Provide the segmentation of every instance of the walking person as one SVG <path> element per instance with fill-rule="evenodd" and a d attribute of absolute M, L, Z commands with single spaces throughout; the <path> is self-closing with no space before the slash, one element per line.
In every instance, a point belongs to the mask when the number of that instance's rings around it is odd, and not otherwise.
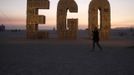
<path fill-rule="evenodd" d="M 98 46 L 101 51 L 102 51 L 102 48 L 100 44 L 99 43 L 99 31 L 97 27 L 96 26 L 92 32 L 92 43 L 93 41 L 92 46 L 92 51 L 96 50 L 95 49 L 95 44 Z"/>

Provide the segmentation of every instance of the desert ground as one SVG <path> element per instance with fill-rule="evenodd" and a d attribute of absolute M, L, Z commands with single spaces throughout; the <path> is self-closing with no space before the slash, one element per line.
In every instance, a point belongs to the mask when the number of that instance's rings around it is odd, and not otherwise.
<path fill-rule="evenodd" d="M 0 75 L 134 75 L 134 35 L 129 33 L 130 34 L 124 33 L 126 34 L 116 34 L 119 32 L 115 31 L 113 32 L 110 39 L 106 41 L 100 41 L 101 46 L 103 47 L 103 51 L 100 51 L 98 47 L 96 47 L 95 51 L 92 52 L 92 40 L 86 39 L 87 35 L 85 31 L 79 32 L 79 38 L 76 40 L 60 40 L 52 38 L 48 40 L 27 40 L 25 37 L 25 32 L 15 32 L 8 31 L 4 32 L 0 32 Z M 54 32 L 51 32 L 51 37 L 55 37 Z"/>

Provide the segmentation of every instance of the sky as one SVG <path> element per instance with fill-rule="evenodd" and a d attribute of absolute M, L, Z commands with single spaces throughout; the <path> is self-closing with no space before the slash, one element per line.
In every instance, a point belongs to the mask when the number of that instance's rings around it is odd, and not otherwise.
<path fill-rule="evenodd" d="M 6 28 L 9 29 L 25 29 L 26 25 L 26 6 L 27 0 L 0 0 L 0 24 L 2 24 L 6 25 Z M 111 26 L 112 28 L 121 27 L 134 27 L 134 4 L 133 6 L 134 0 L 107 0 L 110 2 L 111 10 Z M 79 29 L 84 29 L 88 27 L 88 13 L 89 3 L 92 1 L 90 0 L 75 0 L 78 6 L 78 13 L 72 13 L 68 12 L 67 18 L 78 18 L 79 20 Z M 45 15 L 46 17 L 46 24 L 40 25 L 39 24 L 39 28 L 49 29 L 53 29 L 51 28 L 56 27 L 56 19 L 57 5 L 59 0 L 49 0 L 50 2 L 50 9 L 47 9 L 39 10 L 39 14 L 41 15 Z"/>

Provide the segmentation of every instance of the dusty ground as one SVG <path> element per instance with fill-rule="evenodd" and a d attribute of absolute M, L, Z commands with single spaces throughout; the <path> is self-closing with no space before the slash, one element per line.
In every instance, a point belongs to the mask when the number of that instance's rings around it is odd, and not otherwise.
<path fill-rule="evenodd" d="M 112 39 L 108 41 L 102 42 L 101 41 L 102 48 L 103 46 L 103 51 L 99 51 L 99 50 L 96 46 L 96 50 L 92 53 L 91 50 L 92 44 L 90 40 L 84 40 L 84 39 L 73 41 L 65 40 L 67 41 L 61 41 L 52 39 L 50 40 L 31 40 L 21 39 L 15 38 L 9 39 L 3 38 L 5 39 L 1 39 L 0 46 L 0 75 L 134 75 L 134 42 L 131 38 L 131 40 L 125 39 Z"/>

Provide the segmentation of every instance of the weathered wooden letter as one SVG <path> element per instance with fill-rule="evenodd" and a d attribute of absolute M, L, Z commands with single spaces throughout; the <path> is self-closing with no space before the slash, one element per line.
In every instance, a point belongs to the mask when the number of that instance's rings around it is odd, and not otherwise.
<path fill-rule="evenodd" d="M 77 35 L 75 34 L 77 34 L 78 26 L 78 19 L 74 19 L 68 20 L 68 23 L 66 22 L 67 20 L 66 16 L 67 18 L 67 10 L 69 10 L 71 12 L 78 12 L 78 7 L 75 1 L 73 0 L 60 0 L 58 4 L 57 11 L 57 26 L 58 38 L 61 39 L 67 39 L 65 38 L 70 39 L 75 39 Z M 71 35 L 71 34 L 75 36 L 73 38 Z M 73 28 L 70 27 L 77 27 L 72 29 Z M 71 22 L 73 23 L 70 23 Z M 67 25 L 68 24 L 70 25 Z"/>
<path fill-rule="evenodd" d="M 109 0 L 93 0 L 90 2 L 89 9 L 89 14 L 88 18 L 90 19 L 88 19 L 89 25 L 88 23 L 89 33 L 91 34 L 93 29 L 95 28 L 93 27 L 98 27 L 98 9 L 100 12 L 100 39 L 103 40 L 107 40 L 109 37 L 111 24 L 110 21 L 111 23 L 110 18 L 110 5 L 108 1 Z M 90 36 L 92 35 L 88 35 Z"/>
<path fill-rule="evenodd" d="M 41 15 L 38 15 L 38 9 L 49 9 L 49 1 L 47 0 L 27 0 L 27 27 L 26 25 L 27 31 L 27 38 L 30 39 L 37 39 L 41 37 L 40 32 L 38 32 L 38 24 L 45 24 L 45 16 Z M 43 34 L 47 36 L 47 32 L 43 32 L 45 33 Z"/>

